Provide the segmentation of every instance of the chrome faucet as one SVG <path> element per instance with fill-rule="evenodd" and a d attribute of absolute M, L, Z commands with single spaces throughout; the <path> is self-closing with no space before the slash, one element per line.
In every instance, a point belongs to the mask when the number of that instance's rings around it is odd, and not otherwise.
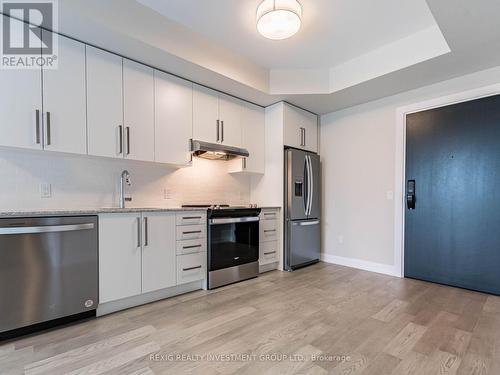
<path fill-rule="evenodd" d="M 120 200 L 119 205 L 120 203 L 120 208 L 125 208 L 125 202 L 129 202 L 133 200 L 132 199 L 131 197 L 125 197 L 125 184 L 126 184 L 131 187 L 131 180 L 130 173 L 126 170 L 125 170 L 121 173 L 120 184 Z"/>

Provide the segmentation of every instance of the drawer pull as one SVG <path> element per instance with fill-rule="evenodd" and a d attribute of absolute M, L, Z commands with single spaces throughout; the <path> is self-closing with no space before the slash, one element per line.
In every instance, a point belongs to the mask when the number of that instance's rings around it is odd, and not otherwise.
<path fill-rule="evenodd" d="M 200 244 L 197 245 L 183 246 L 183 249 L 189 249 L 196 248 L 200 248 L 203 246 Z"/>
<path fill-rule="evenodd" d="M 199 266 L 186 268 L 183 268 L 183 271 L 188 271 L 192 270 L 201 269 L 202 267 L 200 264 Z"/>
<path fill-rule="evenodd" d="M 274 232 L 276 232 L 276 229 L 272 229 L 274 230 L 264 230 L 265 233 Z"/>
<path fill-rule="evenodd" d="M 183 220 L 189 220 L 202 219 L 202 217 L 200 216 L 192 216 L 190 217 L 182 217 Z"/>
<path fill-rule="evenodd" d="M 198 231 L 186 231 L 182 233 L 184 234 L 191 234 L 202 233 L 202 231 L 200 230 L 196 230 Z"/>
<path fill-rule="evenodd" d="M 273 213 L 264 213 L 264 216 L 274 216 L 277 214 Z"/>
<path fill-rule="evenodd" d="M 271 252 L 265 252 L 264 255 L 269 255 L 277 253 L 275 252 L 277 251 L 273 251 Z"/>

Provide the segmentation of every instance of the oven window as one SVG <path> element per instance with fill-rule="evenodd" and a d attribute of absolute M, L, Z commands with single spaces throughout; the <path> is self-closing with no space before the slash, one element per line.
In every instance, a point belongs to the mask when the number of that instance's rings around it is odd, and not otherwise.
<path fill-rule="evenodd" d="M 259 221 L 255 222 L 222 224 L 210 225 L 210 242 L 209 267 L 210 271 L 231 267 L 247 263 L 258 261 L 259 253 Z"/>

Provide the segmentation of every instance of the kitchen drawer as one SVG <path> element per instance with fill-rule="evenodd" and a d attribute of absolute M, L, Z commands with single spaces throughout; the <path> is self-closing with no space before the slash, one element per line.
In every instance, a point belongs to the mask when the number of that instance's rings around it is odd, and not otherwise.
<path fill-rule="evenodd" d="M 263 209 L 260 216 L 260 220 L 279 220 L 279 210 L 269 210 Z"/>
<path fill-rule="evenodd" d="M 206 275 L 207 253 L 203 251 L 202 253 L 198 253 L 182 255 L 177 255 L 177 285 L 183 284 L 205 279 Z"/>
<path fill-rule="evenodd" d="M 279 241 L 271 241 L 269 242 L 264 242 L 259 245 L 259 264 L 263 265 L 266 264 L 273 263 L 279 261 Z"/>
<path fill-rule="evenodd" d="M 259 226 L 260 230 L 259 237 L 260 242 L 276 241 L 279 237 L 279 224 L 278 220 L 262 220 L 264 221 L 260 221 L 260 225 Z"/>
<path fill-rule="evenodd" d="M 190 240 L 206 238 L 206 225 L 205 224 L 201 225 L 194 225 L 176 226 L 176 241 Z"/>
<path fill-rule="evenodd" d="M 206 212 L 198 212 L 184 211 L 186 212 L 177 213 L 176 216 L 176 226 L 193 225 L 202 225 L 200 224 L 206 225 Z"/>
<path fill-rule="evenodd" d="M 182 255 L 200 252 L 206 252 L 207 250 L 207 239 L 205 238 L 201 238 L 201 239 L 178 241 L 177 240 L 176 249 L 176 254 L 178 255 Z"/>

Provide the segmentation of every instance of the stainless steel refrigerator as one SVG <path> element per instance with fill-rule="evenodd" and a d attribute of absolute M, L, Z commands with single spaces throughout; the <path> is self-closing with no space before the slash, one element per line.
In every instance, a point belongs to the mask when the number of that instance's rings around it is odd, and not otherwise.
<path fill-rule="evenodd" d="M 320 160 L 317 154 L 295 149 L 285 149 L 285 235 L 285 270 L 289 271 L 318 262 L 320 257 Z"/>

